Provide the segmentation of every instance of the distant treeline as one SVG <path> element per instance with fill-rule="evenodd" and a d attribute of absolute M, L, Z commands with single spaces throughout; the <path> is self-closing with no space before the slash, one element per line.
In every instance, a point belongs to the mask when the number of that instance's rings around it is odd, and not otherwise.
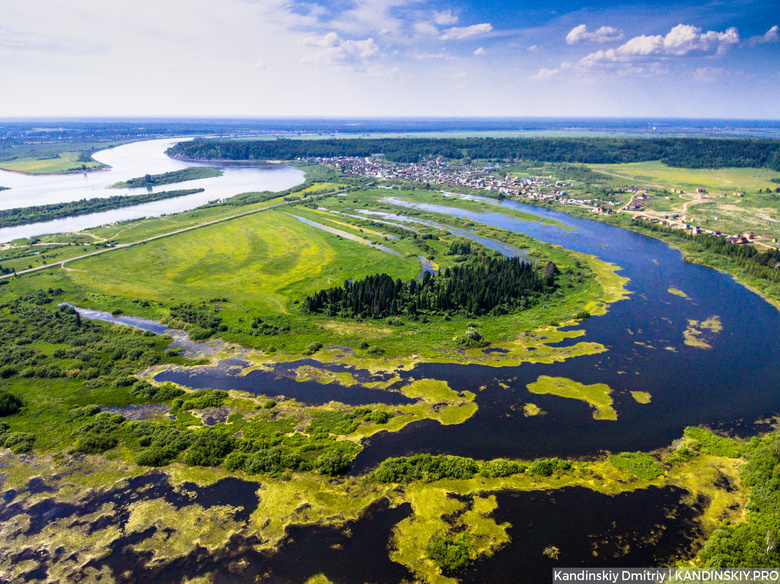
<path fill-rule="evenodd" d="M 385 274 L 374 275 L 358 281 L 345 283 L 343 287 L 336 287 L 317 292 L 306 299 L 304 306 L 310 313 L 324 313 L 331 316 L 383 318 L 401 315 L 434 314 L 461 312 L 478 316 L 493 313 L 503 313 L 529 307 L 546 291 L 554 292 L 557 267 L 552 262 L 538 268 L 515 258 L 500 258 L 481 256 L 464 264 L 448 268 L 439 274 L 425 273 L 420 282 L 412 281 L 406 284 Z"/>
<path fill-rule="evenodd" d="M 118 195 L 105 198 L 96 198 L 38 206 L 0 210 L 0 228 L 2 228 L 47 221 L 105 211 L 198 193 L 205 189 L 188 189 L 138 195 Z"/>
<path fill-rule="evenodd" d="M 133 188 L 157 186 L 187 181 L 221 176 L 224 173 L 219 169 L 208 167 L 190 167 L 185 169 L 153 175 L 147 174 L 145 176 L 132 179 L 112 185 L 112 188 Z"/>
<path fill-rule="evenodd" d="M 405 138 L 397 139 L 264 140 L 252 141 L 217 140 L 197 140 L 180 143 L 169 149 L 167 154 L 180 158 L 207 160 L 227 159 L 234 160 L 290 160 L 306 157 L 333 157 L 346 156 L 363 157 L 382 153 L 388 160 L 396 162 L 415 162 L 437 156 L 452 159 L 517 159 L 537 161 L 574 163 L 622 163 L 660 160 L 670 166 L 690 168 L 749 167 L 764 167 L 780 171 L 780 140 L 668 138 L 649 139 L 577 138 Z"/>

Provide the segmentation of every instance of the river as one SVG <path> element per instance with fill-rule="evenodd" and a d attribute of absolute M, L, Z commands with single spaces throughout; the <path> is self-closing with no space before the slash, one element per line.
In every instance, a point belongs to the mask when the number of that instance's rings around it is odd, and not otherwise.
<path fill-rule="evenodd" d="M 209 202 L 247 192 L 282 191 L 304 182 L 304 172 L 287 165 L 277 164 L 252 165 L 184 162 L 170 158 L 165 153 L 166 149 L 183 140 L 179 138 L 137 142 L 100 151 L 92 157 L 111 167 L 107 170 L 74 174 L 30 175 L 0 170 L 0 185 L 11 189 L 0 192 L 0 209 L 35 206 L 117 195 L 133 195 L 174 190 L 204 188 L 203 192 L 125 208 L 51 221 L 0 229 L 0 243 L 18 239 L 56 233 L 72 232 L 126 220 L 170 214 L 192 209 Z M 223 172 L 222 176 L 157 186 L 152 188 L 108 189 L 111 185 L 147 174 L 157 174 L 184 169 L 193 166 L 206 166 L 219 167 Z"/>
<path fill-rule="evenodd" d="M 516 367 L 421 363 L 403 377 L 445 379 L 457 391 L 476 391 L 479 409 L 465 424 L 447 426 L 429 420 L 411 424 L 399 432 L 379 433 L 368 440 L 350 470 L 351 475 L 367 471 L 388 457 L 422 452 L 457 454 L 481 459 L 503 457 L 594 456 L 606 452 L 648 450 L 672 444 L 689 424 L 756 430 L 749 422 L 780 412 L 780 379 L 775 364 L 780 362 L 780 312 L 730 276 L 683 260 L 681 254 L 661 241 L 590 220 L 510 201 L 492 203 L 549 218 L 573 229 L 523 220 L 499 212 L 483 213 L 388 198 L 393 205 L 456 216 L 522 233 L 619 265 L 631 296 L 609 306 L 608 312 L 577 324 L 586 336 L 566 341 L 562 346 L 582 340 L 602 343 L 608 351 L 568 359 L 560 364 L 524 364 Z M 468 582 L 544 582 L 552 565 L 662 565 L 688 549 L 701 533 L 695 519 L 700 510 L 684 501 L 681 488 L 645 489 L 610 497 L 579 487 L 549 492 L 505 492 L 498 494 L 497 522 L 510 521 L 512 542 L 489 560 L 478 561 L 462 577 Z M 271 573 L 266 581 L 303 581 L 320 570 L 336 582 L 363 582 L 376 566 L 386 566 L 390 526 L 406 516 L 408 509 L 374 509 L 344 532 L 352 532 L 352 539 L 323 526 L 292 526 L 288 543 L 273 557 L 250 556 L 245 573 L 231 580 L 221 552 L 202 561 L 227 575 L 224 581 L 239 581 L 249 573 Z M 156 377 L 196 387 L 238 388 L 272 396 L 293 390 L 302 403 L 322 403 L 339 398 L 345 389 L 339 385 L 285 381 L 296 366 L 307 362 L 280 364 L 274 372 L 255 371 L 240 378 L 228 368 L 195 368 L 189 372 L 166 371 Z M 593 419 L 593 409 L 583 401 L 532 393 L 526 387 L 541 376 L 566 377 L 584 384 L 605 383 L 612 388 L 617 421 Z M 542 559 L 542 547 L 553 542 L 563 550 L 559 563 Z M 394 563 L 383 580 L 396 583 L 409 576 Z M 536 403 L 546 414 L 526 417 L 521 404 Z M 361 404 L 378 398 L 353 386 L 352 395 Z M 651 403 L 638 403 L 629 392 L 649 392 Z M 355 370 L 356 380 L 366 383 L 371 376 Z M 336 552 L 323 551 L 321 541 L 331 542 Z M 339 557 L 338 565 L 326 561 L 331 552 Z M 684 343 L 697 336 L 700 346 Z M 181 569 L 183 565 L 161 566 L 160 569 Z"/>

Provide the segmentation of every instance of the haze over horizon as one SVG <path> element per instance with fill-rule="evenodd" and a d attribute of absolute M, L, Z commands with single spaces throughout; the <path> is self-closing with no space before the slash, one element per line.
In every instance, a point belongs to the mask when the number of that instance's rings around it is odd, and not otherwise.
<path fill-rule="evenodd" d="M 290 0 L 143 0 L 123 4 L 84 0 L 69 5 L 53 0 L 7 0 L 0 29 L 0 71 L 6 87 L 0 98 L 1 117 L 169 117 L 626 117 L 780 119 L 780 7 L 775 0 L 742 0 L 738 2 L 637 2 L 626 4 L 599 0 L 586 4 L 569 0 L 536 2 L 380 0 L 351 0 L 321 3 Z"/>

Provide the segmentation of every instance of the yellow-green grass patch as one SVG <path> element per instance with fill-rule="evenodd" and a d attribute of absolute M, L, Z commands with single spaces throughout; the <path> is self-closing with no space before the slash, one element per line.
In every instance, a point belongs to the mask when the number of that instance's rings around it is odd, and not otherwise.
<path fill-rule="evenodd" d="M 570 379 L 558 377 L 540 376 L 536 382 L 527 385 L 529 392 L 536 394 L 549 394 L 561 397 L 585 401 L 596 410 L 593 415 L 594 419 L 601 420 L 617 420 L 617 413 L 612 406 L 613 401 L 611 397 L 612 388 L 605 384 L 599 384 L 585 385 Z"/>
<path fill-rule="evenodd" d="M 649 392 L 637 391 L 631 391 L 630 393 L 633 398 L 637 402 L 641 404 L 647 404 L 651 402 L 651 395 Z"/>

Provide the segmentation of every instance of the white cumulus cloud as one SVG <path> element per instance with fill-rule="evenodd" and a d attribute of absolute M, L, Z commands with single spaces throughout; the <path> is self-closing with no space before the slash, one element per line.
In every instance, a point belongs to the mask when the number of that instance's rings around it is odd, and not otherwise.
<path fill-rule="evenodd" d="M 455 24 L 459 21 L 458 17 L 453 14 L 451 10 L 447 10 L 445 11 L 438 11 L 434 13 L 434 22 L 441 26 L 450 26 Z"/>
<path fill-rule="evenodd" d="M 466 27 L 453 27 L 448 29 L 443 32 L 440 38 L 442 40 L 462 40 L 489 33 L 493 30 L 493 26 L 489 23 L 482 23 Z"/>
<path fill-rule="evenodd" d="M 731 47 L 740 41 L 739 33 L 736 28 L 729 28 L 724 32 L 708 31 L 703 33 L 701 28 L 689 25 L 679 24 L 673 28 L 665 36 L 659 35 L 641 35 L 631 39 L 616 49 L 602 50 L 590 54 L 580 60 L 579 64 L 586 67 L 590 67 L 603 62 L 629 62 L 635 59 L 650 56 L 666 57 L 683 56 L 694 52 L 704 54 L 712 54 L 723 55 Z"/>
<path fill-rule="evenodd" d="M 379 53 L 379 47 L 373 38 L 362 40 L 342 40 L 337 33 L 331 32 L 321 37 L 309 37 L 300 42 L 305 46 L 319 47 L 323 50 L 303 58 L 301 62 L 312 65 L 337 65 L 346 64 L 358 60 L 365 60 L 375 56 Z"/>
<path fill-rule="evenodd" d="M 588 31 L 587 25 L 581 24 L 570 31 L 566 37 L 566 42 L 571 45 L 583 42 L 601 43 L 618 41 L 624 38 L 623 32 L 613 27 L 607 26 L 603 26 L 593 32 Z"/>
<path fill-rule="evenodd" d="M 473 55 L 477 56 L 481 56 L 485 54 L 486 52 L 487 51 L 483 48 L 485 47 L 480 47 L 474 51 L 473 54 Z"/>

